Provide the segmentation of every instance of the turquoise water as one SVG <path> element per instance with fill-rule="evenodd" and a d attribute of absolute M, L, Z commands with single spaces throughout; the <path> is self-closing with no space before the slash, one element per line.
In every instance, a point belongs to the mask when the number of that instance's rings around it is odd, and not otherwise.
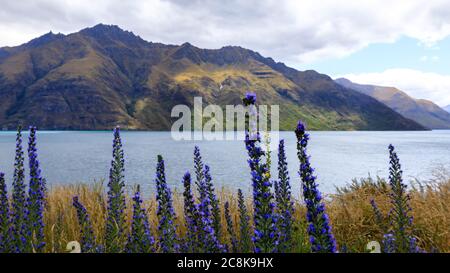
<path fill-rule="evenodd" d="M 443 166 L 450 168 L 450 131 L 446 130 L 411 132 L 312 132 L 309 151 L 312 157 L 311 161 L 317 172 L 320 188 L 325 192 L 333 192 L 336 186 L 341 186 L 358 177 L 377 176 L 388 177 L 388 154 L 387 147 L 390 142 L 396 146 L 404 171 L 405 180 L 420 179 L 430 179 L 435 168 Z M 181 178 L 185 171 L 192 170 L 192 153 L 195 145 L 199 145 L 205 162 L 210 165 L 215 185 L 219 188 L 223 186 L 234 189 L 241 188 L 246 191 L 250 190 L 250 176 L 245 148 L 242 141 L 185 141 L 181 142 L 172 140 L 170 132 L 122 132 L 126 163 L 126 179 L 129 186 L 140 183 L 146 193 L 155 190 L 153 181 L 157 155 L 161 153 L 165 157 L 168 182 L 173 187 L 181 187 Z M 62 131 L 38 131 L 38 149 L 43 175 L 47 180 L 49 185 L 64 184 L 79 182 L 91 183 L 95 180 L 107 179 L 111 156 L 112 132 Z M 15 132 L 0 132 L 0 171 L 4 171 L 10 184 L 12 179 L 15 144 Z M 291 132 L 280 132 L 280 137 L 285 139 L 291 179 L 294 189 L 299 190 L 299 179 L 297 174 L 298 164 L 295 146 L 295 135 Z M 276 150 L 271 158 L 276 164 Z"/>

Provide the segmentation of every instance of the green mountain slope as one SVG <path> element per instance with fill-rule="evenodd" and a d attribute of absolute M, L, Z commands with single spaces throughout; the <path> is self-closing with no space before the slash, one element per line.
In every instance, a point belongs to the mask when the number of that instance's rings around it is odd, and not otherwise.
<path fill-rule="evenodd" d="M 450 113 L 441 108 L 437 105 L 430 101 L 421 99 L 415 99 L 411 97 L 404 92 L 396 88 L 370 85 L 363 85 L 354 83 L 344 78 L 340 78 L 335 81 L 345 87 L 361 92 L 374 98 L 385 104 L 402 115 L 432 129 L 450 129 Z"/>
<path fill-rule="evenodd" d="M 118 124 L 128 129 L 169 130 L 171 125 L 170 111 L 174 105 L 181 104 L 192 106 L 194 96 L 202 96 L 205 105 L 209 103 L 223 105 L 241 103 L 241 97 L 248 91 L 257 92 L 259 104 L 280 104 L 280 129 L 292 129 L 299 118 L 306 120 L 310 129 L 331 130 L 420 130 L 424 127 L 402 116 L 371 97 L 341 86 L 325 75 L 312 71 L 301 72 L 262 56 L 256 52 L 239 47 L 225 47 L 213 50 L 201 49 L 187 43 L 179 46 L 148 42 L 135 35 L 116 26 L 99 25 L 67 35 L 49 33 L 19 47 L 0 48 L 0 127 L 14 128 L 18 123 L 35 124 L 44 129 L 109 129 Z"/>

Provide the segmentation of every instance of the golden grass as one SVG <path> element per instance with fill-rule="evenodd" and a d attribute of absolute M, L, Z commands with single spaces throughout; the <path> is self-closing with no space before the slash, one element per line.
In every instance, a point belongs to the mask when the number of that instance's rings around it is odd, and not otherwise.
<path fill-rule="evenodd" d="M 389 225 L 389 220 L 387 216 L 391 207 L 388 195 L 389 188 L 387 184 L 384 180 L 378 178 L 376 181 L 369 179 L 359 181 L 353 181 L 351 185 L 339 190 L 337 194 L 333 195 L 329 204 L 328 209 L 336 238 L 340 246 L 345 245 L 351 250 L 358 251 L 362 251 L 366 243 L 370 240 L 381 240 L 383 233 L 383 228 L 376 222 L 370 200 L 374 199 L 385 218 L 382 224 L 385 227 Z M 415 182 L 413 187 L 410 191 L 410 198 L 411 214 L 413 217 L 413 231 L 414 235 L 418 240 L 420 246 L 427 251 L 431 251 L 450 252 L 450 211 L 449 207 L 450 197 L 450 178 L 445 180 L 424 182 Z"/>
<path fill-rule="evenodd" d="M 263 90 L 272 90 L 274 93 L 274 87 L 281 89 L 287 89 L 291 90 L 295 88 L 295 84 L 285 78 L 279 73 L 266 66 L 259 65 L 247 66 L 230 66 L 218 67 L 214 65 L 207 64 L 203 65 L 197 66 L 192 66 L 176 74 L 173 78 L 177 83 L 189 83 L 197 86 L 200 90 L 202 86 L 201 81 L 203 78 L 207 78 L 219 85 L 228 78 L 245 78 L 251 86 L 259 87 Z M 271 76 L 268 78 L 261 78 L 251 73 L 252 70 L 262 72 L 271 72 Z"/>
<path fill-rule="evenodd" d="M 351 252 L 364 252 L 366 244 L 372 240 L 381 240 L 384 231 L 376 222 L 370 202 L 371 198 L 375 200 L 383 213 L 387 216 L 390 206 L 388 196 L 389 187 L 385 181 L 381 179 L 372 180 L 371 178 L 353 182 L 344 188 L 338 189 L 336 194 L 326 196 L 327 208 L 333 228 L 333 232 L 340 248 L 344 246 Z M 91 185 L 83 184 L 53 187 L 48 194 L 47 209 L 45 215 L 45 233 L 48 252 L 63 252 L 68 241 L 79 240 L 79 228 L 76 216 L 76 212 L 72 205 L 72 197 L 78 195 L 81 201 L 89 212 L 95 233 L 99 243 L 103 243 L 101 236 L 104 232 L 106 213 L 106 201 L 105 190 L 100 182 Z M 450 252 L 450 210 L 448 204 L 450 204 L 450 179 L 442 179 L 438 181 L 423 183 L 418 183 L 410 190 L 412 213 L 414 220 L 414 233 L 418 240 L 421 247 L 427 251 Z M 308 238 L 306 231 L 305 209 L 300 201 L 295 201 L 295 219 L 293 245 L 292 252 L 309 252 Z M 223 188 L 218 195 L 221 205 L 226 201 L 230 201 L 230 209 L 236 231 L 238 227 L 237 195 Z M 176 222 L 179 235 L 184 235 L 186 230 L 183 215 L 183 200 L 181 194 L 174 192 L 174 206 L 177 217 Z M 153 234 L 156 234 L 157 223 L 156 212 L 156 202 L 154 198 L 145 200 L 144 205 L 147 209 Z M 222 242 L 230 242 L 224 225 Z M 129 221 L 131 215 L 130 200 L 128 199 L 128 205 L 127 216 Z M 249 197 L 246 204 L 251 212 L 251 199 Z M 384 224 L 388 224 L 387 218 Z"/>

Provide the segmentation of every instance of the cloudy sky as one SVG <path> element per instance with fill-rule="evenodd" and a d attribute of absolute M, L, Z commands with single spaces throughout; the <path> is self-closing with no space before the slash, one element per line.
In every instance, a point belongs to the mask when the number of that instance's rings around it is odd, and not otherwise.
<path fill-rule="evenodd" d="M 344 1 L 312 0 L 242 0 L 238 1 L 168 0 L 79 0 L 75 1 L 61 0 L 0 0 L 0 47 L 17 45 L 50 31 L 68 34 L 98 23 L 114 24 L 131 31 L 149 41 L 178 44 L 188 42 L 203 48 L 219 48 L 225 45 L 238 45 L 255 50 L 298 69 L 314 69 L 334 77 L 344 76 L 355 82 L 395 86 L 418 98 L 430 99 L 441 105 L 450 105 L 450 1 L 446 0 L 348 0 Z"/>

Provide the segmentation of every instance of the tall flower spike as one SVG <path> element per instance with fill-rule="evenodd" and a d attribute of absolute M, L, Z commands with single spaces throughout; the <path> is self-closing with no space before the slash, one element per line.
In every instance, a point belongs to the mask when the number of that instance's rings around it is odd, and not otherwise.
<path fill-rule="evenodd" d="M 188 171 L 184 176 L 183 181 L 184 187 L 185 215 L 188 232 L 187 233 L 186 250 L 193 252 L 198 252 L 215 253 L 223 251 L 223 247 L 219 242 L 212 227 L 210 204 L 210 200 L 206 190 L 202 190 L 199 199 L 199 204 L 196 206 L 191 190 L 191 177 Z M 206 180 L 202 180 L 200 187 L 206 189 L 204 184 Z"/>
<path fill-rule="evenodd" d="M 126 248 L 127 253 L 150 253 L 154 252 L 154 239 L 150 232 L 150 228 L 146 211 L 141 207 L 142 201 L 140 194 L 140 186 L 138 185 L 135 193 L 133 197 L 133 215 L 131 227 L 131 233 L 129 236 Z"/>
<path fill-rule="evenodd" d="M 321 252 L 332 253 L 336 252 L 336 243 L 333 235 L 331 229 L 328 216 L 325 210 L 325 205 L 323 204 L 321 195 L 316 182 L 316 178 L 313 173 L 314 171 L 310 164 L 309 157 L 307 154 L 307 148 L 309 136 L 305 131 L 305 126 L 300 120 L 295 131 L 297 139 L 297 153 L 300 163 L 300 169 L 299 173 L 302 181 L 303 194 L 307 209 L 307 221 L 309 222 L 308 231 L 310 237 L 311 249 L 312 252 Z"/>
<path fill-rule="evenodd" d="M 200 247 L 203 252 L 214 253 L 223 252 L 223 246 L 219 243 L 218 238 L 213 227 L 213 223 L 211 211 L 211 200 L 207 190 L 201 194 L 200 198 L 197 211 L 200 214 L 198 218 L 199 218 L 198 229 L 199 227 L 199 239 Z M 206 179 L 205 181 L 202 183 L 206 183 Z"/>
<path fill-rule="evenodd" d="M 120 130 L 118 126 L 114 130 L 113 149 L 109 180 L 108 185 L 108 194 L 107 192 L 108 200 L 106 230 L 105 238 L 106 248 L 107 252 L 115 253 L 122 252 L 125 241 L 125 234 L 124 230 L 125 226 L 125 216 L 124 211 L 126 207 L 124 192 L 125 183 L 124 176 L 124 156 L 120 134 Z"/>
<path fill-rule="evenodd" d="M 281 203 L 281 198 L 279 184 L 277 180 L 274 180 L 273 183 L 274 191 L 274 195 L 277 206 L 278 206 L 279 203 Z"/>
<path fill-rule="evenodd" d="M 255 252 L 269 253 L 277 251 L 278 239 L 278 233 L 276 225 L 277 221 L 274 209 L 273 196 L 271 190 L 272 185 L 270 181 L 270 176 L 268 171 L 267 164 L 263 162 L 264 151 L 260 147 L 261 142 L 259 132 L 255 131 L 254 136 L 251 130 L 255 130 L 255 127 L 250 124 L 250 132 L 246 132 L 245 144 L 249 157 L 248 162 L 251 172 L 253 188 L 254 212 L 254 227 L 255 227 L 253 240 L 255 247 Z M 246 106 L 250 107 L 249 114 L 250 121 L 256 118 L 251 116 L 256 114 L 256 112 L 251 110 L 253 108 L 256 97 L 252 94 L 248 94 L 243 100 Z"/>
<path fill-rule="evenodd" d="M 291 189 L 287 163 L 285 152 L 284 144 L 284 140 L 280 140 L 279 144 L 278 155 L 278 181 L 276 184 L 277 208 L 279 216 L 279 225 L 280 235 L 279 250 L 284 253 L 290 251 L 292 247 L 292 223 L 293 207 L 293 203 L 291 199 Z"/>
<path fill-rule="evenodd" d="M 251 252 L 252 246 L 250 231 L 250 222 L 249 224 L 250 219 L 247 208 L 245 204 L 245 199 L 241 189 L 239 189 L 238 192 L 238 201 L 239 221 L 240 219 L 239 226 L 240 233 L 239 242 L 239 251 L 242 253 L 247 253 Z"/>
<path fill-rule="evenodd" d="M 244 98 L 243 97 L 243 102 L 244 106 L 246 106 L 248 113 L 248 131 L 249 139 L 254 140 L 255 140 L 260 137 L 257 128 L 257 122 L 258 116 L 257 118 L 256 99 L 256 95 L 255 93 L 247 92 Z M 270 175 L 270 170 L 268 172 Z M 267 165 L 267 160 L 266 163 Z"/>
<path fill-rule="evenodd" d="M 6 253 L 10 251 L 10 222 L 9 216 L 10 216 L 8 196 L 6 182 L 5 183 L 4 173 L 0 172 L 0 253 Z"/>
<path fill-rule="evenodd" d="M 208 165 L 204 165 L 200 152 L 199 146 L 195 146 L 194 151 L 194 166 L 196 177 L 196 183 L 199 195 L 202 198 L 209 198 L 209 206 L 203 206 L 203 209 L 207 209 L 212 211 L 210 213 L 205 211 L 203 213 L 209 214 L 212 221 L 212 225 L 217 238 L 220 238 L 221 232 L 221 218 L 220 207 L 219 202 L 215 194 L 211 176 L 210 173 L 210 169 Z"/>
<path fill-rule="evenodd" d="M 408 215 L 411 209 L 409 205 L 409 196 L 406 190 L 407 186 L 403 183 L 401 166 L 393 145 L 389 145 L 390 165 L 389 183 L 391 187 L 391 193 L 390 195 L 391 203 L 393 207 L 390 214 L 392 228 L 391 232 L 393 236 L 393 244 L 394 242 L 396 252 L 405 253 L 409 252 L 412 249 L 411 244 L 412 233 L 411 235 L 412 217 Z"/>
<path fill-rule="evenodd" d="M 227 200 L 224 205 L 224 212 L 227 225 L 227 230 L 228 234 L 230 237 L 231 245 L 232 247 L 231 248 L 233 253 L 237 253 L 238 252 L 236 235 L 235 235 L 232 218 L 231 217 L 229 207 L 229 203 Z"/>
<path fill-rule="evenodd" d="M 372 199 L 371 198 L 370 203 L 372 207 L 373 212 L 375 216 L 375 220 L 376 222 L 382 230 L 382 231 L 386 231 L 386 228 L 384 222 L 384 217 L 374 199 Z"/>
<path fill-rule="evenodd" d="M 183 181 L 184 190 L 183 194 L 184 198 L 184 213 L 186 225 L 187 232 L 185 236 L 186 239 L 184 243 L 184 251 L 189 253 L 193 253 L 198 251 L 199 242 L 198 242 L 197 238 L 199 234 L 199 229 L 198 225 L 199 223 L 197 207 L 195 205 L 194 199 L 191 190 L 191 175 L 187 171 L 183 177 Z"/>
<path fill-rule="evenodd" d="M 12 195 L 10 215 L 10 247 L 11 247 L 10 251 L 15 253 L 24 252 L 25 248 L 26 236 L 25 232 L 27 228 L 26 216 L 27 214 L 26 204 L 27 200 L 26 195 L 25 172 L 24 165 L 24 153 L 22 145 L 22 128 L 19 124 L 16 139 L 16 147 L 14 169 L 14 176 L 12 184 Z"/>
<path fill-rule="evenodd" d="M 36 143 L 36 127 L 32 126 L 31 125 L 28 145 L 28 149 L 30 180 L 27 204 L 27 223 L 26 238 L 27 244 L 25 248 L 25 252 L 42 252 L 45 246 L 44 235 L 44 228 L 43 215 L 45 199 L 44 198 L 44 194 L 46 190 L 41 175 L 41 170 L 39 164 Z"/>
<path fill-rule="evenodd" d="M 203 191 L 207 191 L 206 190 L 203 183 L 204 178 L 203 169 L 204 167 L 202 159 L 200 152 L 200 150 L 198 146 L 195 146 L 194 149 L 194 167 L 196 176 L 196 180 L 195 182 L 200 196 L 201 195 L 203 194 Z"/>
<path fill-rule="evenodd" d="M 210 216 L 208 213 L 209 209 L 204 209 L 209 206 L 209 199 L 205 193 L 200 198 L 200 204 L 196 205 L 191 190 L 191 177 L 189 172 L 186 172 L 183 178 L 184 190 L 184 208 L 187 230 L 185 246 L 185 251 L 190 252 L 198 252 L 213 253 L 222 252 L 223 248 L 218 241 L 211 224 Z"/>
<path fill-rule="evenodd" d="M 208 165 L 206 165 L 205 164 L 203 173 L 204 177 L 204 186 L 206 190 L 207 198 L 209 198 L 209 201 L 211 209 L 211 214 L 212 226 L 214 230 L 216 238 L 220 238 L 221 236 L 221 214 L 219 201 L 215 193 L 215 190 L 212 182 L 212 178 L 210 173 L 210 169 Z"/>
<path fill-rule="evenodd" d="M 159 242 L 161 249 L 162 253 L 175 253 L 179 251 L 178 239 L 177 238 L 175 222 L 175 215 L 173 207 L 172 196 L 171 192 L 167 184 L 165 174 L 165 166 L 164 161 L 161 155 L 158 155 L 157 159 L 156 176 L 155 180 L 156 184 L 156 188 L 157 192 L 156 197 L 158 203 L 157 214 L 159 222 L 158 230 L 159 232 Z"/>
<path fill-rule="evenodd" d="M 12 245 L 13 249 L 10 251 L 18 253 L 25 251 L 24 247 L 26 223 L 26 187 L 25 180 L 24 157 L 24 153 L 22 145 L 22 134 L 21 132 L 22 128 L 20 125 L 17 132 L 16 141 L 15 161 L 14 166 L 14 176 L 12 184 L 13 189 L 12 192 L 12 206 L 11 210 L 12 218 L 11 230 L 12 238 Z"/>
<path fill-rule="evenodd" d="M 89 215 L 86 209 L 79 201 L 78 196 L 73 196 L 73 205 L 76 209 L 78 222 L 80 226 L 80 232 L 81 238 L 80 242 L 81 246 L 81 251 L 84 253 L 89 253 L 96 252 L 95 241 L 95 237 Z"/>

